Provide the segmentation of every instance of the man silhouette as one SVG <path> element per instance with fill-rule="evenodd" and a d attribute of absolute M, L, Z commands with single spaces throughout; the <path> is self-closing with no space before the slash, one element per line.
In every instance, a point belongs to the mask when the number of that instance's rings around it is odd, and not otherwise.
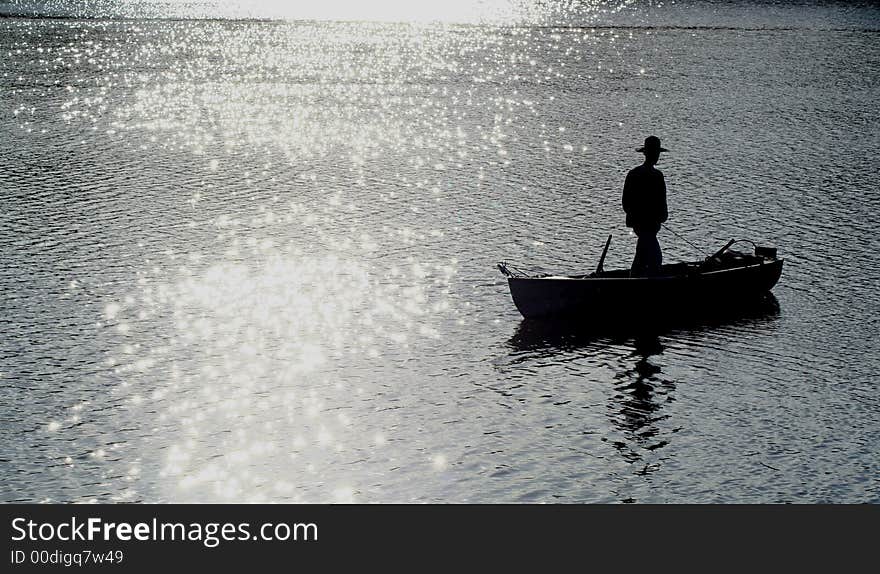
<path fill-rule="evenodd" d="M 669 151 L 661 147 L 659 138 L 650 136 L 645 139 L 644 146 L 635 150 L 644 153 L 645 159 L 643 164 L 630 170 L 626 177 L 622 199 L 623 208 L 626 214 L 626 226 L 632 228 L 638 237 L 636 252 L 631 269 L 631 276 L 649 276 L 659 274 L 662 262 L 662 254 L 657 237 L 661 225 L 668 217 L 665 180 L 663 174 L 654 167 L 659 159 L 660 152 Z"/>

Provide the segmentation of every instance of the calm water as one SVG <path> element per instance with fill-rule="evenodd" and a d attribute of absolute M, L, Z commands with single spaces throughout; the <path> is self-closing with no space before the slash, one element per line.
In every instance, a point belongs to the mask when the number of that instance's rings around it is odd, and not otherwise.
<path fill-rule="evenodd" d="M 0 19 L 0 501 L 555 502 L 880 502 L 878 234 L 880 121 L 880 9 L 870 4 L 686 3 L 650 8 L 628 1 L 573 11 L 526 2 L 452 3 L 442 23 L 330 22 L 363 17 L 333 3 L 309 20 L 187 19 L 156 4 L 125 4 L 129 12 L 81 14 L 125 19 Z M 624 174 L 640 161 L 633 149 L 652 132 L 671 150 L 658 165 L 668 177 L 671 228 L 709 252 L 735 236 L 777 246 L 787 265 L 773 302 L 745 316 L 673 326 L 649 337 L 547 331 L 522 323 L 495 262 L 569 273 L 591 270 L 609 233 L 615 234 L 605 267 L 627 267 L 635 249 L 618 204 Z M 668 262 L 700 257 L 693 247 L 666 232 L 660 236 Z M 254 3 L 226 3 L 222 16 L 297 16 L 290 13 L 253 14 Z M 24 2 L 0 6 L 5 14 L 53 13 Z M 396 14 L 378 1 L 378 21 Z"/>

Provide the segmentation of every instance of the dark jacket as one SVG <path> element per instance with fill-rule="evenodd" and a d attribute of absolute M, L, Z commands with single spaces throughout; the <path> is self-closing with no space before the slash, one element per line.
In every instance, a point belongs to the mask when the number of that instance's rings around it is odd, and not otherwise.
<path fill-rule="evenodd" d="M 623 208 L 626 214 L 626 226 L 634 229 L 637 234 L 646 232 L 656 234 L 660 228 L 660 224 L 666 221 L 668 217 L 665 180 L 663 174 L 652 166 L 648 166 L 643 164 L 629 171 L 625 181 L 622 200 Z"/>

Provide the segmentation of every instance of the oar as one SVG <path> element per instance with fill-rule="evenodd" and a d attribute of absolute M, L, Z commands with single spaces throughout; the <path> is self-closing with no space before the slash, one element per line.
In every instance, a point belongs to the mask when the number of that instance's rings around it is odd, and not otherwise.
<path fill-rule="evenodd" d="M 735 239 L 731 239 L 727 244 L 711 256 L 706 259 L 707 262 L 713 259 L 717 258 L 735 243 L 738 241 Z"/>
<path fill-rule="evenodd" d="M 601 256 L 595 272 L 596 275 L 600 274 L 603 270 L 604 261 L 606 257 L 612 237 L 612 234 L 609 234 L 608 238 L 605 245 Z"/>

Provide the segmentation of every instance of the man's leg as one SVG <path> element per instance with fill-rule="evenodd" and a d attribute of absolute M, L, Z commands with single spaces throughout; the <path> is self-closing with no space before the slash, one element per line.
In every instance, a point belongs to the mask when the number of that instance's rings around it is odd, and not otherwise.
<path fill-rule="evenodd" d="M 647 273 L 650 275 L 659 275 L 662 263 L 662 252 L 658 241 L 656 235 L 652 235 L 646 237 L 645 256 Z"/>
<path fill-rule="evenodd" d="M 638 237 L 634 258 L 631 266 L 630 275 L 632 277 L 645 276 L 647 271 L 646 262 L 646 254 L 645 239 L 641 234 Z"/>
<path fill-rule="evenodd" d="M 634 277 L 655 275 L 659 273 L 662 262 L 662 254 L 656 234 L 644 233 L 638 236 L 638 240 L 636 248 L 636 253 L 631 267 L 631 271 L 630 275 Z"/>

